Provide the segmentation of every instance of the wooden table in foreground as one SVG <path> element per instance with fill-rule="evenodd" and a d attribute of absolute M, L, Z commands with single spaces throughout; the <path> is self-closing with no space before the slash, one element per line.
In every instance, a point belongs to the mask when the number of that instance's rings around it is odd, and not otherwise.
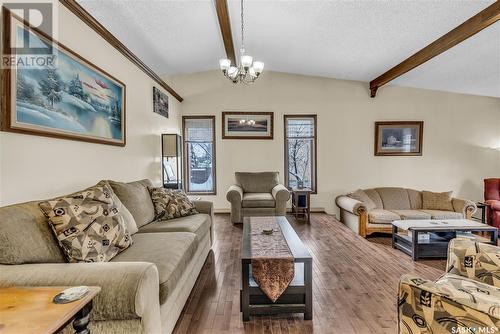
<path fill-rule="evenodd" d="M 476 221 L 464 219 L 452 219 L 448 220 L 397 220 L 392 223 L 393 230 L 392 237 L 392 242 L 393 248 L 396 248 L 411 256 L 414 261 L 420 258 L 447 258 L 447 253 L 448 245 L 450 238 L 444 237 L 443 234 L 450 233 L 456 236 L 464 235 L 471 238 L 471 240 L 497 245 L 498 235 L 498 229 L 496 228 Z M 426 234 L 428 233 L 430 237 L 428 241 L 424 242 L 418 242 L 419 234 Z M 490 238 L 488 239 L 480 235 L 472 234 L 472 232 L 490 233 Z M 404 233 L 397 233 L 401 228 Z"/>
<path fill-rule="evenodd" d="M 0 334 L 22 334 L 55 333 L 61 330 L 66 326 L 74 319 L 73 324 L 76 333 L 81 334 L 88 334 L 89 314 L 92 308 L 92 300 L 100 291 L 101 287 L 89 287 L 90 291 L 81 299 L 65 304 L 57 304 L 53 303 L 53 298 L 68 287 L 9 287 L 11 288 L 0 288 Z"/>
<path fill-rule="evenodd" d="M 282 231 L 283 235 L 294 258 L 295 266 L 295 277 L 288 287 L 274 304 L 262 291 L 252 277 L 251 266 L 250 223 L 253 219 L 258 219 L 258 217 L 244 217 L 241 258 L 242 268 L 242 288 L 240 292 L 240 305 L 243 316 L 243 321 L 248 321 L 251 315 L 261 315 L 285 313 L 304 313 L 304 320 L 311 320 L 313 315 L 312 300 L 312 258 L 309 252 L 285 217 L 280 216 L 276 217 L 271 217 L 276 219 Z"/>

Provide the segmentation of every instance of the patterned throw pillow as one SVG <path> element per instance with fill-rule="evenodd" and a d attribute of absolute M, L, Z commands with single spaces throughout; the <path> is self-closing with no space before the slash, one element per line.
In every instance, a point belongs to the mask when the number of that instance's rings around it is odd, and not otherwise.
<path fill-rule="evenodd" d="M 424 210 L 435 210 L 450 211 L 454 211 L 451 198 L 452 194 L 452 191 L 439 193 L 427 191 L 422 191 L 422 200 L 423 206 L 422 204 Z"/>
<path fill-rule="evenodd" d="M 50 224 L 69 262 L 107 262 L 117 254 L 131 245 L 132 241 L 123 218 L 112 198 L 112 191 L 109 185 L 99 185 L 71 195 L 39 203 L 40 208 L 49 219 Z"/>
<path fill-rule="evenodd" d="M 156 219 L 171 219 L 197 214 L 194 204 L 189 200 L 187 196 L 183 191 L 167 189 L 160 187 L 156 188 L 149 188 L 155 211 Z"/>

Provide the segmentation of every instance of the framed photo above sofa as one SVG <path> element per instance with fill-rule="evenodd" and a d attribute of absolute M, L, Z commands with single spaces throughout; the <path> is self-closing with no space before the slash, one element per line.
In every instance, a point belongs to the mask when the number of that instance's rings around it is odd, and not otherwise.
<path fill-rule="evenodd" d="M 423 121 L 383 121 L 375 123 L 375 133 L 374 150 L 375 156 L 422 156 L 423 126 Z"/>
<path fill-rule="evenodd" d="M 4 12 L 4 32 L 3 37 L 4 53 L 19 59 L 25 59 L 25 53 L 17 51 L 16 45 L 36 45 L 49 51 L 38 57 L 46 62 L 38 62 L 34 65 L 18 65 L 4 68 L 3 82 L 5 99 L 2 103 L 2 125 L 1 130 L 5 131 L 122 146 L 126 145 L 125 84 L 63 45 L 55 41 L 40 30 L 30 27 L 15 15 Z M 28 39 L 30 44 L 23 44 Z"/>
<path fill-rule="evenodd" d="M 273 112 L 222 112 L 222 139 L 273 139 L 274 123 L 274 116 Z"/>

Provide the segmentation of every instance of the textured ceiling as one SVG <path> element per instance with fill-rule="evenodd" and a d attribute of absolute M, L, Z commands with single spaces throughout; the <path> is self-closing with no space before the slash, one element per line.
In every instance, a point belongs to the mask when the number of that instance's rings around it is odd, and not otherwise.
<path fill-rule="evenodd" d="M 267 70 L 354 80 L 369 81 L 452 29 L 491 4 L 494 0 L 343 1 L 327 0 L 309 1 L 245 0 L 245 37 L 247 53 L 265 62 Z M 209 0 L 160 1 L 78 0 L 78 2 L 144 61 L 160 74 L 190 73 L 218 68 L 218 59 L 224 56 L 224 48 L 220 34 L 213 2 Z M 392 84 L 396 85 L 500 97 L 500 21 L 492 26 L 414 70 L 395 80 Z M 234 40 L 236 50 L 240 45 L 240 1 L 228 0 Z"/>

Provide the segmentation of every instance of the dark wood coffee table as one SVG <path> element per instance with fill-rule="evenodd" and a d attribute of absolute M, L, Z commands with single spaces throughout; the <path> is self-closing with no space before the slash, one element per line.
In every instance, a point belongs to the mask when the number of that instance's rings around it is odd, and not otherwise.
<path fill-rule="evenodd" d="M 452 219 L 448 220 L 399 220 L 392 223 L 393 230 L 392 237 L 392 247 L 398 249 L 411 256 L 414 261 L 423 258 L 446 258 L 449 241 L 453 238 L 461 235 L 470 238 L 475 241 L 497 245 L 498 235 L 498 229 L 496 228 L 476 221 L 464 219 Z M 429 240 L 424 242 L 419 242 L 419 235 L 429 234 Z M 472 234 L 472 232 L 480 232 L 483 234 L 489 233 L 491 238 L 486 238 L 481 235 Z M 404 231 L 398 234 L 399 229 Z"/>
<path fill-rule="evenodd" d="M 251 268 L 250 227 L 249 223 L 253 219 L 260 219 L 257 217 L 244 217 L 241 259 L 242 269 L 242 288 L 240 291 L 240 304 L 243 317 L 243 321 L 248 321 L 251 315 L 275 314 L 284 313 L 304 313 L 304 320 L 311 320 L 313 315 L 312 300 L 312 258 L 309 252 L 285 217 L 284 216 L 274 217 L 277 221 L 287 242 L 289 248 L 294 257 L 295 267 L 295 277 L 288 287 L 274 304 L 260 289 L 252 277 Z"/>

